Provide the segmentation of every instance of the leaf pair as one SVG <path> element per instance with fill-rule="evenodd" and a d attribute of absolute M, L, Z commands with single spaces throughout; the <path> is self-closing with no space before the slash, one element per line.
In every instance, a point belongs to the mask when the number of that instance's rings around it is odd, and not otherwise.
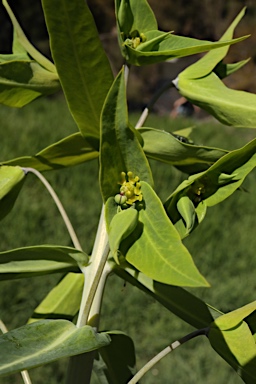
<path fill-rule="evenodd" d="M 146 0 L 115 0 L 116 15 L 119 38 L 119 44 L 124 57 L 129 64 L 140 65 L 151 64 L 163 61 L 186 56 L 233 44 L 242 40 L 246 37 L 235 39 L 228 37 L 224 40 L 217 42 L 212 42 L 179 36 L 174 35 L 171 33 L 166 33 L 158 30 L 157 22 L 153 13 Z"/>

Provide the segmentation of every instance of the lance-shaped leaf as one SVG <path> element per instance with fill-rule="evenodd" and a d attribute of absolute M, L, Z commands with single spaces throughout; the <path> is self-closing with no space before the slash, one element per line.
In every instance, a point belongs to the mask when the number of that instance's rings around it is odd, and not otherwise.
<path fill-rule="evenodd" d="M 8 332 L 0 337 L 0 350 L 1 358 L 0 375 L 4 375 L 21 371 L 27 369 L 46 364 L 64 357 L 72 356 L 97 349 L 107 345 L 111 342 L 110 336 L 106 333 L 96 333 L 92 327 L 86 326 L 78 328 L 72 323 L 66 320 L 44 320 L 24 326 Z"/>
<path fill-rule="evenodd" d="M 256 377 L 256 346 L 254 337 L 248 324 L 247 323 L 247 317 L 253 314 L 255 318 L 256 308 L 256 301 L 227 314 L 221 316 L 212 323 L 208 336 L 212 346 L 236 371 L 242 378 L 245 383 L 250 384 L 255 383 Z"/>
<path fill-rule="evenodd" d="M 0 166 L 0 221 L 11 211 L 21 189 L 24 181 L 25 174 L 23 170 L 19 167 L 11 166 Z"/>
<path fill-rule="evenodd" d="M 194 295 L 182 288 L 160 283 L 153 280 L 137 270 L 130 265 L 122 266 L 122 268 L 116 264 L 113 264 L 113 271 L 121 278 L 135 286 L 152 297 L 181 319 L 196 328 L 200 329 L 209 326 L 214 319 L 209 308 L 206 304 Z M 221 313 L 215 312 L 214 317 L 219 315 Z"/>
<path fill-rule="evenodd" d="M 180 93 L 194 104 L 204 109 L 224 124 L 239 127 L 244 127 L 255 128 L 256 108 L 256 95 L 247 92 L 234 90 L 230 89 L 224 85 L 220 78 L 224 78 L 225 74 L 230 68 L 223 66 L 222 64 L 218 65 L 223 59 L 227 53 L 227 48 L 222 48 L 215 51 L 210 52 L 197 62 L 180 73 L 178 77 L 174 82 Z M 244 13 L 243 9 L 223 36 L 220 41 L 223 41 L 223 39 L 232 37 L 234 30 Z M 236 68 L 232 67 L 231 71 L 237 69 L 245 63 L 238 63 Z"/>
<path fill-rule="evenodd" d="M 208 286 L 207 282 L 197 269 L 190 254 L 187 249 L 182 243 L 179 234 L 167 216 L 160 200 L 151 187 L 146 182 L 141 182 L 144 206 L 139 212 L 138 224 L 136 228 L 129 237 L 122 242 L 120 250 L 130 264 L 149 277 L 160 282 L 180 286 L 189 286 L 193 287 L 200 286 Z"/>
<path fill-rule="evenodd" d="M 217 161 L 206 171 L 191 176 L 180 185 L 167 200 L 164 205 L 169 216 L 179 231 L 181 236 L 184 237 L 184 227 L 182 224 L 182 218 L 178 210 L 177 206 L 179 199 L 186 195 L 190 198 L 194 205 L 197 213 L 197 218 L 196 225 L 201 222 L 205 215 L 206 207 L 215 205 L 226 199 L 240 187 L 246 176 L 256 167 L 256 138 L 244 147 L 230 152 L 222 157 Z M 188 210 L 186 214 L 190 214 Z"/>
<path fill-rule="evenodd" d="M 84 281 L 84 275 L 77 273 L 68 273 L 48 294 L 43 300 L 37 307 L 28 322 L 29 323 L 44 319 L 64 319 L 72 321 L 75 316 L 78 312 L 80 307 L 81 300 Z"/>
<path fill-rule="evenodd" d="M 173 135 L 165 131 L 152 128 L 146 128 L 144 127 L 139 129 L 143 139 L 143 149 L 147 157 L 160 161 L 174 165 L 208 164 L 209 165 L 214 163 L 221 157 L 229 151 L 221 149 L 189 144 L 182 142 Z"/>
<path fill-rule="evenodd" d="M 110 90 L 103 108 L 101 126 L 100 172 L 100 177 L 101 189 L 104 201 L 118 193 L 119 189 L 118 184 L 121 179 L 121 172 L 131 172 L 136 176 L 152 185 L 153 183 L 150 168 L 146 157 L 140 144 L 140 134 L 131 127 L 128 120 L 128 115 L 126 99 L 126 90 L 123 70 L 121 70 Z"/>
<path fill-rule="evenodd" d="M 86 2 L 78 0 L 59 0 L 55 1 L 47 0 L 43 0 L 42 2 L 49 34 L 52 54 L 71 113 L 82 134 L 99 137 L 100 121 L 101 110 L 108 91 L 112 83 L 113 78 L 109 63 L 101 44 L 93 18 Z"/>
<path fill-rule="evenodd" d="M 99 154 L 95 147 L 97 147 L 97 141 L 93 142 L 90 137 L 86 138 L 79 132 L 76 133 L 66 137 L 42 150 L 33 156 L 25 156 L 6 161 L 2 161 L 1 163 L 7 165 L 18 165 L 22 167 L 31 167 L 37 169 L 39 172 L 77 165 L 93 159 L 97 158 Z"/>
<path fill-rule="evenodd" d="M 140 1 L 132 0 L 116 0 L 116 11 L 117 23 L 119 34 L 119 42 L 122 53 L 128 63 L 136 65 L 143 65 L 150 64 L 207 51 L 216 48 L 223 47 L 240 41 L 247 37 L 238 38 L 233 40 L 227 36 L 222 41 L 216 42 L 212 42 L 179 36 L 157 30 L 157 23 L 153 13 L 148 4 L 145 0 Z"/>
<path fill-rule="evenodd" d="M 14 249 L 3 252 L 0 252 L 0 280 L 20 278 L 59 272 L 67 272 L 71 271 L 75 272 L 79 272 L 79 265 L 87 265 L 88 261 L 88 256 L 84 253 L 74 248 L 61 246 L 47 245 L 40 245 Z"/>
<path fill-rule="evenodd" d="M 100 376 L 104 375 L 106 378 L 106 382 L 110 384 L 124 384 L 128 383 L 136 372 L 135 363 L 136 365 L 135 350 L 133 340 L 127 335 L 121 332 L 117 331 L 112 331 L 107 333 L 111 338 L 111 342 L 107 347 L 102 347 L 99 351 L 101 359 L 95 360 L 94 365 L 94 372 Z"/>

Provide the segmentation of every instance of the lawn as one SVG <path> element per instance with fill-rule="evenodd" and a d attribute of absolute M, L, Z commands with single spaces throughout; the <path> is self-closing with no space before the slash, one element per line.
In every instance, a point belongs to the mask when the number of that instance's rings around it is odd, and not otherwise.
<path fill-rule="evenodd" d="M 212 286 L 207 289 L 195 289 L 191 291 L 210 304 L 225 312 L 230 311 L 255 299 L 256 278 L 255 280 L 256 262 L 255 212 L 256 208 L 254 172 L 246 180 L 243 186 L 245 190 L 238 191 L 221 204 L 208 210 L 205 220 L 184 242 L 191 253 L 199 269 Z M 170 343 L 190 332 L 192 328 L 140 291 L 112 275 L 107 282 L 102 311 L 101 329 L 119 329 L 130 335 L 134 340 L 137 353 L 137 362 L 138 368 Z M 55 141 L 75 131 L 76 127 L 67 109 L 64 99 L 60 96 L 56 98 L 40 99 L 20 110 L 0 106 L 1 126 L 0 132 L 1 154 L 1 161 L 24 155 L 31 155 Z M 11 214 L 2 221 L 0 227 L 0 251 L 22 246 L 41 244 L 54 244 L 71 245 L 67 232 L 52 201 L 38 180 L 33 175 L 29 175 Z M 98 164 L 95 160 L 82 165 L 45 174 L 57 192 L 65 207 L 76 230 L 84 250 L 89 253 L 92 247 L 102 203 L 98 185 Z M 217 384 L 238 384 L 243 382 L 233 371 L 209 346 L 207 339 L 202 338 L 191 341 L 163 359 L 141 382 L 147 384 Z M 1 282 L 0 309 L 0 317 L 10 329 L 24 324 L 32 313 L 33 309 L 62 276 L 60 274 L 40 277 Z M 255 136 L 253 130 L 224 127 L 211 118 L 202 121 L 186 120 L 172 120 L 167 116 L 163 117 L 151 116 L 147 122 L 147 126 L 172 131 L 191 126 L 195 126 L 191 137 L 196 144 L 200 144 L 233 149 L 240 147 Z M 156 189 L 163 201 L 186 176 L 172 166 L 151 161 Z M 49 384 L 64 383 L 66 359 L 45 367 L 32 370 L 31 375 L 34 384 Z M 23 382 L 19 375 L 15 375 L 0 379 L 0 384 L 17 384 Z M 132 115 L 131 121 L 135 122 L 138 116 Z M 94 376 L 93 384 L 99 383 Z"/>

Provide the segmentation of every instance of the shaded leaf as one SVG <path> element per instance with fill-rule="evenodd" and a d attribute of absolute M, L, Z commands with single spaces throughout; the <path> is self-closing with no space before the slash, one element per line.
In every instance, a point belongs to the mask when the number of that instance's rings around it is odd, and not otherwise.
<path fill-rule="evenodd" d="M 102 347 L 99 351 L 102 358 L 105 363 L 103 367 L 101 365 L 101 372 L 105 374 L 108 384 L 126 384 L 132 378 L 136 371 L 135 363 L 136 365 L 135 351 L 134 344 L 131 338 L 127 335 L 121 332 L 117 331 L 112 331 L 107 333 L 111 337 L 111 342 L 107 347 Z"/>
<path fill-rule="evenodd" d="M 29 369 L 37 366 L 46 364 L 64 357 L 72 356 L 94 350 L 109 344 L 111 340 L 108 334 L 104 333 L 96 333 L 90 326 L 85 326 L 81 328 L 77 328 L 74 324 L 65 320 L 43 320 L 38 322 L 24 326 L 8 332 L 0 337 L 0 350 L 1 358 L 0 375 L 3 375 L 18 372 L 25 369 Z"/>
<path fill-rule="evenodd" d="M 66 319 L 72 321 L 75 316 L 78 312 L 80 307 L 81 300 L 84 281 L 84 275 L 77 273 L 68 273 L 48 294 L 36 308 L 32 316 L 27 323 L 31 323 L 43 319 Z"/>
<path fill-rule="evenodd" d="M 209 165 L 214 163 L 221 157 L 229 151 L 221 149 L 202 146 L 193 145 L 182 142 L 177 139 L 171 134 L 165 131 L 152 128 L 146 128 L 144 127 L 139 129 L 143 139 L 143 149 L 148 157 L 160 161 L 174 165 L 185 165 L 201 163 Z"/>
<path fill-rule="evenodd" d="M 132 233 L 135 229 L 137 225 L 138 221 L 138 211 L 132 208 L 128 208 L 130 209 L 123 210 L 115 215 L 111 221 L 109 227 L 108 233 L 109 237 L 109 243 L 111 252 L 116 262 L 119 264 L 118 253 L 119 247 L 122 241 Z"/>
<path fill-rule="evenodd" d="M 79 272 L 79 265 L 87 265 L 88 261 L 88 256 L 84 253 L 74 248 L 61 246 L 49 245 L 40 245 L 14 249 L 3 252 L 0 252 L 0 280 L 12 279 L 26 277 L 33 275 L 41 275 L 51 273 L 72 271 Z"/>
<path fill-rule="evenodd" d="M 24 181 L 25 175 L 24 171 L 20 167 L 4 166 L 0 166 L 0 221 L 11 211 L 21 189 Z"/>
<path fill-rule="evenodd" d="M 227 64 L 222 62 L 218 63 L 216 67 L 215 66 L 214 71 L 219 78 L 222 79 L 230 75 L 240 69 L 250 61 L 250 59 L 246 59 L 236 63 L 231 64 Z"/>
<path fill-rule="evenodd" d="M 60 89 L 60 85 L 57 74 L 46 70 L 37 63 L 30 60 L 4 62 L 0 64 L 0 103 L 13 107 L 22 107 L 41 95 L 49 95 L 56 92 Z"/>
<path fill-rule="evenodd" d="M 182 288 L 160 283 L 153 280 L 137 270 L 128 265 L 124 268 L 114 264 L 113 266 L 113 270 L 117 275 L 151 296 L 160 303 L 177 316 L 194 327 L 200 329 L 208 326 L 213 321 L 213 317 L 207 305 L 194 295 Z"/>
<path fill-rule="evenodd" d="M 175 228 L 167 216 L 160 200 L 151 187 L 146 182 L 141 182 L 141 186 L 143 195 L 144 206 L 139 212 L 138 224 L 135 231 L 122 243 L 120 249 L 127 261 L 150 278 L 163 283 L 181 286 L 207 286 L 209 285 L 197 269 L 187 249 L 182 243 L 179 235 Z"/>
<path fill-rule="evenodd" d="M 107 57 L 102 47 L 94 21 L 86 2 L 78 0 L 59 0 L 55 1 L 47 0 L 43 0 L 42 3 L 50 39 L 51 51 L 70 110 L 82 134 L 99 138 L 100 120 L 101 109 L 108 91 L 113 81 L 113 77 Z"/>
<path fill-rule="evenodd" d="M 121 70 L 109 92 L 102 112 L 101 133 L 100 166 L 100 177 L 101 189 L 104 201 L 107 201 L 108 197 L 115 196 L 119 191 L 118 183 L 121 181 L 121 172 L 131 172 L 136 176 L 152 185 L 153 183 L 151 172 L 148 162 L 139 142 L 139 133 L 134 130 L 130 125 L 128 119 L 128 115 L 126 99 L 126 93 L 124 77 L 124 72 Z"/>
<path fill-rule="evenodd" d="M 82 136 L 80 132 L 79 132 L 66 137 L 42 150 L 33 156 L 26 156 L 2 162 L 3 164 L 10 165 L 19 165 L 22 167 L 31 167 L 36 169 L 39 171 L 44 171 L 63 168 L 80 164 L 98 157 L 98 151 L 93 147 L 97 147 L 97 143 L 88 138 Z"/>

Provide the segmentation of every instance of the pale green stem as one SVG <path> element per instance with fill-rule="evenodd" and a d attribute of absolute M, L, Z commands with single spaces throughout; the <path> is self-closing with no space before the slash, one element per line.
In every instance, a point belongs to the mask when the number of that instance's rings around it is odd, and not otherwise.
<path fill-rule="evenodd" d="M 174 342 L 164 349 L 147 363 L 141 368 L 127 384 L 136 384 L 148 371 L 164 357 L 168 354 L 173 351 L 181 345 L 190 340 L 198 336 L 203 335 L 207 335 L 209 328 L 202 328 L 204 329 L 197 330 Z"/>
<path fill-rule="evenodd" d="M 169 80 L 154 94 L 148 104 L 143 111 L 135 127 L 137 129 L 143 126 L 149 114 L 150 110 L 158 99 L 165 91 L 171 87 L 175 86 L 174 85 L 172 80 Z"/>
<path fill-rule="evenodd" d="M 24 370 L 20 372 L 23 380 L 24 384 L 32 384 L 32 382 L 30 378 L 29 374 L 27 370 Z M 3 333 L 7 333 L 8 331 L 7 327 L 5 325 L 1 319 L 0 320 L 0 329 L 2 332 Z"/>
<path fill-rule="evenodd" d="M 56 193 L 49 183 L 45 178 L 40 172 L 33 168 L 22 168 L 25 173 L 32 173 L 37 176 L 44 185 L 48 191 L 55 203 L 60 213 L 68 231 L 71 239 L 75 248 L 79 250 L 82 250 L 82 248 L 76 234 L 68 216 L 61 202 Z"/>
<path fill-rule="evenodd" d="M 128 65 L 129 64 L 125 64 L 124 67 L 124 77 L 126 86 L 127 86 L 128 82 L 129 73 L 130 69 Z"/>

